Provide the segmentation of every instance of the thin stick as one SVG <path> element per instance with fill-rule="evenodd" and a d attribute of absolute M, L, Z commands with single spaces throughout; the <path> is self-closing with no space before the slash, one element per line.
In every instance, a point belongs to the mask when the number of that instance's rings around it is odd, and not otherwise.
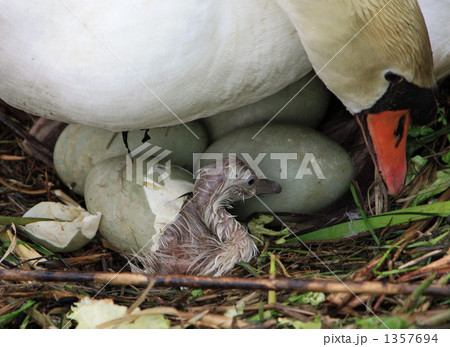
<path fill-rule="evenodd" d="M 18 191 L 25 194 L 37 195 L 44 194 L 47 192 L 47 189 L 33 190 L 26 189 L 22 188 L 16 187 L 8 183 L 7 181 L 0 177 L 0 184 L 2 184 L 7 187 L 13 190 Z"/>
<path fill-rule="evenodd" d="M 26 132 L 23 128 L 18 125 L 7 116 L 5 107 L 0 105 L 0 123 L 2 123 L 16 133 L 20 138 L 27 140 L 27 144 L 33 152 L 34 156 L 48 165 L 52 165 L 52 153 L 38 140 L 33 136 Z"/>
<path fill-rule="evenodd" d="M 139 307 L 141 303 L 145 300 L 147 295 L 152 288 L 154 287 L 155 281 L 151 281 L 145 290 L 141 293 L 139 297 L 128 309 L 126 313 L 126 315 L 128 315 L 132 314 L 135 309 Z"/>
<path fill-rule="evenodd" d="M 371 281 L 355 282 L 347 282 L 343 283 L 335 281 L 287 279 L 251 279 L 224 277 L 221 278 L 177 275 L 154 275 L 127 273 L 85 272 L 42 271 L 38 270 L 0 270 L 0 280 L 17 281 L 65 282 L 91 282 L 115 285 L 131 285 L 145 287 L 154 281 L 156 287 L 178 287 L 201 288 L 228 288 L 254 290 L 284 290 L 304 292 L 311 291 L 332 293 L 353 291 L 354 293 L 381 294 L 391 295 L 402 294 L 411 294 L 417 289 L 419 285 L 384 283 Z M 440 296 L 450 296 L 450 285 L 431 285 L 424 291 L 423 295 Z"/>

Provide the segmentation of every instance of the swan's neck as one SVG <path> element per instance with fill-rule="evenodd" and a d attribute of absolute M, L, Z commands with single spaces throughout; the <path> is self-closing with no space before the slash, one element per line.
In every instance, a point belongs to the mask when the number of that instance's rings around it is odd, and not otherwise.
<path fill-rule="evenodd" d="M 384 95 L 389 85 L 384 76 L 386 72 L 390 71 L 404 77 L 409 82 L 423 88 L 428 88 L 434 85 L 432 54 L 425 23 L 416 0 L 395 1 L 383 0 L 366 1 L 356 0 L 346 1 L 324 0 L 317 1 L 303 0 L 278 0 L 279 4 L 288 15 L 295 26 L 314 69 L 325 84 L 344 104 L 353 114 L 369 108 Z"/>

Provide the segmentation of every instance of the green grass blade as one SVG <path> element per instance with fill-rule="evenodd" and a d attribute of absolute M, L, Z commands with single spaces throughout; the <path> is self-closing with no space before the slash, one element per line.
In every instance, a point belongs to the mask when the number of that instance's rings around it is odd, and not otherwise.
<path fill-rule="evenodd" d="M 63 220 L 58 219 L 40 218 L 34 218 L 20 217 L 16 217 L 0 216 L 0 225 L 9 225 L 13 224 L 18 225 L 25 225 L 31 223 L 39 222 L 44 221 L 51 221 L 66 222 Z"/>
<path fill-rule="evenodd" d="M 15 317 L 25 310 L 31 306 L 36 302 L 32 300 L 28 300 L 21 308 L 15 311 L 8 314 L 4 315 L 0 317 L 0 327 L 2 327 L 9 323 L 10 322 L 15 319 Z"/>
<path fill-rule="evenodd" d="M 354 236 L 360 233 L 369 231 L 368 224 L 373 229 L 378 229 L 398 225 L 410 223 L 410 222 L 435 217 L 446 217 L 450 216 L 450 202 L 440 202 L 435 204 L 418 206 L 374 216 L 367 218 L 367 222 L 361 219 L 348 222 L 325 228 L 296 237 L 288 239 L 287 242 L 292 243 L 300 241 L 330 240 Z"/>
<path fill-rule="evenodd" d="M 377 245 L 378 246 L 380 246 L 380 242 L 373 229 L 369 222 L 367 217 L 364 212 L 363 208 L 362 208 L 358 198 L 353 184 L 350 184 L 350 189 L 353 196 L 355 202 L 360 212 L 360 214 L 362 218 L 371 234 Z"/>

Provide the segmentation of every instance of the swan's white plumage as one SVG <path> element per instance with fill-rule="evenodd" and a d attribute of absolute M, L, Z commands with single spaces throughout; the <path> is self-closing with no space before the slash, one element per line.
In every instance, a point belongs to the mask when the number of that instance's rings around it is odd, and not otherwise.
<path fill-rule="evenodd" d="M 116 0 L 92 1 L 64 0 L 60 1 L 42 0 L 36 2 L 0 0 L 0 97 L 9 104 L 34 114 L 67 122 L 80 123 L 117 130 L 179 124 L 177 118 L 141 83 L 140 78 L 182 121 L 189 121 L 254 102 L 275 92 L 297 80 L 311 69 L 294 28 L 274 0 L 229 0 L 225 1 L 207 0 L 130 1 Z"/>
<path fill-rule="evenodd" d="M 0 0 L 0 98 L 11 105 L 34 114 L 63 121 L 117 130 L 126 130 L 179 124 L 178 120 L 162 101 L 184 122 L 205 117 L 252 103 L 272 94 L 303 76 L 312 68 L 288 15 L 292 17 L 288 7 L 285 14 L 275 0 L 168 0 L 164 1 L 152 0 L 60 0 L 18 1 Z M 329 88 L 354 112 L 371 105 L 384 93 L 386 87 L 372 82 L 352 85 L 358 78 L 358 70 L 365 64 L 381 61 L 379 57 L 368 56 L 361 60 L 357 54 L 351 54 L 349 59 L 341 59 L 342 67 L 351 66 L 345 80 L 341 72 L 331 79 L 336 87 Z M 450 12 L 450 0 L 420 0 L 432 43 L 436 75 L 440 78 L 450 73 L 448 12 Z M 305 13 L 303 25 L 307 25 L 306 35 L 316 41 L 331 38 L 316 28 L 319 23 L 335 23 L 341 12 L 334 10 L 316 12 L 316 1 L 299 1 L 280 0 L 280 3 L 301 4 L 300 11 Z M 331 34 L 337 36 L 350 24 L 346 21 L 334 26 Z M 349 84 L 355 92 L 350 101 L 345 94 Z M 323 65 L 328 56 L 319 54 L 313 57 L 318 61 Z M 329 47 L 325 41 L 324 51 L 342 47 Z M 368 3 L 372 7 L 379 0 Z"/>
<path fill-rule="evenodd" d="M 418 0 L 420 6 L 426 22 L 430 38 L 433 53 L 434 69 L 437 80 L 442 79 L 450 74 L 450 0 Z"/>

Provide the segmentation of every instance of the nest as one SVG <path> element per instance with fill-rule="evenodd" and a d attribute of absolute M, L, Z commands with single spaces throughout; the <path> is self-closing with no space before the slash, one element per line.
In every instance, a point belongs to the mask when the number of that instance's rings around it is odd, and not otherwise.
<path fill-rule="evenodd" d="M 132 284 L 105 284 L 92 281 L 59 282 L 11 280 L 0 280 L 0 327 L 11 328 L 75 327 L 77 322 L 66 317 L 73 304 L 84 298 L 112 299 L 115 304 L 141 308 L 140 314 L 159 312 L 170 327 L 225 328 L 367 328 L 385 325 L 393 328 L 420 327 L 450 327 L 449 298 L 432 292 L 430 288 L 448 288 L 450 266 L 448 217 L 429 214 L 418 220 L 405 224 L 389 225 L 345 238 L 331 238 L 320 241 L 301 241 L 301 235 L 349 221 L 356 213 L 369 217 L 380 213 L 400 211 L 413 206 L 428 206 L 450 200 L 450 175 L 443 175 L 449 164 L 449 126 L 446 121 L 450 89 L 448 80 L 441 86 L 439 119 L 426 127 L 412 129 L 408 146 L 410 163 L 416 170 L 401 193 L 394 198 L 388 197 L 368 158 L 360 135 L 344 136 L 336 131 L 355 131 L 351 119 L 340 117 L 345 111 L 336 100 L 330 110 L 333 120 L 321 129 L 336 138 L 352 139 L 345 146 L 350 148 L 359 173 L 354 183 L 354 194 L 349 193 L 322 214 L 312 216 L 282 215 L 263 227 L 264 231 L 256 236 L 261 239 L 259 255 L 247 264 L 238 264 L 228 275 L 227 282 L 213 289 L 181 287 L 161 288 L 151 281 L 144 292 Z M 84 201 L 61 183 L 51 164 L 52 141 L 44 143 L 34 140 L 28 133 L 37 118 L 5 106 L 1 109 L 0 152 L 0 214 L 3 226 L 0 232 L 0 270 L 13 269 L 92 273 L 129 271 L 126 259 L 99 236 L 81 250 L 64 254 L 51 253 L 31 241 L 4 217 L 18 217 L 40 201 L 59 201 L 54 192 L 59 190 L 82 205 Z M 325 286 L 322 291 L 253 289 L 251 285 L 246 289 L 235 285 L 240 279 L 301 279 L 320 285 L 334 281 L 359 282 L 360 293 L 339 292 Z M 395 285 L 389 294 L 381 294 L 374 289 L 373 282 Z M 335 126 L 337 120 L 348 123 L 347 127 Z M 296 235 L 286 234 L 286 226 Z M 411 294 L 411 284 L 415 289 Z"/>

